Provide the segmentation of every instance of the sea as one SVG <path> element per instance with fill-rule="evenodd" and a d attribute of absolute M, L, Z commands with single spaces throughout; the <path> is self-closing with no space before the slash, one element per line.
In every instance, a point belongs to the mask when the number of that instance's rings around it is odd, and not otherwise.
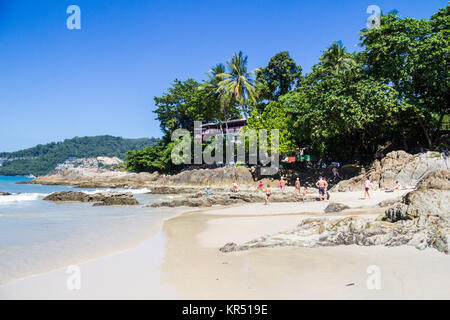
<path fill-rule="evenodd" d="M 160 232 L 163 221 L 182 213 L 172 208 L 153 208 L 145 206 L 155 202 L 175 197 L 171 195 L 157 195 L 149 194 L 149 189 L 126 189 L 134 194 L 140 205 L 136 206 L 99 206 L 93 207 L 91 203 L 58 203 L 42 200 L 46 195 L 56 192 L 71 190 L 75 190 L 95 193 L 111 189 L 82 189 L 69 186 L 49 186 L 30 184 L 16 184 L 31 179 L 26 177 L 0 176 L 0 192 L 7 192 L 13 195 L 0 195 L 0 286 L 22 278 L 54 270 L 87 261 L 102 256 L 136 247 Z M 113 189 L 117 191 L 124 191 L 124 189 Z"/>

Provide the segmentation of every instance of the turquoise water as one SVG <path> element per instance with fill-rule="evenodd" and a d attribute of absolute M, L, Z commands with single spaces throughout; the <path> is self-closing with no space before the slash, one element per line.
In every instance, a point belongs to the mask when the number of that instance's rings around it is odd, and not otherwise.
<path fill-rule="evenodd" d="M 30 180 L 24 177 L 0 177 L 0 192 L 15 193 L 12 195 L 0 196 L 0 285 L 27 276 L 48 271 L 69 265 L 79 263 L 100 256 L 132 247 L 156 234 L 163 220 L 177 214 L 175 210 L 169 210 L 143 207 L 143 206 L 172 196 L 164 196 L 145 194 L 148 190 L 132 190 L 141 206 L 94 207 L 89 203 L 55 203 L 42 200 L 44 196 L 53 192 L 68 190 L 82 190 L 90 192 L 102 191 L 102 189 L 77 189 L 67 186 L 22 185 L 15 182 Z"/>

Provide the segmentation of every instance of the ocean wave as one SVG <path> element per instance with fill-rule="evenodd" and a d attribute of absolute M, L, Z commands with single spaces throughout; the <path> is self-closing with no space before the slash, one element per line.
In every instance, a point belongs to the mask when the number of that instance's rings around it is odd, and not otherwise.
<path fill-rule="evenodd" d="M 22 194 L 18 194 L 6 195 L 0 196 L 0 204 L 4 204 L 17 202 L 32 201 L 39 200 L 46 196 L 48 194 L 38 193 L 20 193 Z"/>

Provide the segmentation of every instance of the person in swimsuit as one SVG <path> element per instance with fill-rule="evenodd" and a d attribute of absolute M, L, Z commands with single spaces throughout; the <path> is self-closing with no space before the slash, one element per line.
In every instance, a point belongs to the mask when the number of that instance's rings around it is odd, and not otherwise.
<path fill-rule="evenodd" d="M 258 192 L 259 191 L 260 191 L 264 190 L 262 189 L 263 187 L 263 183 L 264 182 L 260 181 L 257 187 Z"/>
<path fill-rule="evenodd" d="M 364 198 L 365 200 L 367 195 L 368 199 L 370 199 L 369 191 L 371 184 L 370 179 L 369 181 L 369 177 L 366 177 L 365 184 L 364 182 L 365 188 Z"/>
<path fill-rule="evenodd" d="M 320 176 L 318 181 L 317 181 L 316 185 L 319 189 L 319 196 L 320 200 L 324 200 L 325 198 L 326 187 L 328 186 L 327 182 Z"/>
<path fill-rule="evenodd" d="M 279 183 L 280 183 L 280 188 L 283 193 L 285 188 L 285 183 L 286 183 L 284 179 L 283 178 L 282 176 L 281 179 Z"/>
<path fill-rule="evenodd" d="M 297 178 L 295 184 L 295 192 L 298 192 L 299 196 L 301 193 L 301 186 L 299 178 Z"/>
<path fill-rule="evenodd" d="M 271 193 L 270 185 L 268 183 L 266 191 L 265 203 L 266 205 L 269 204 L 269 200 Z"/>
<path fill-rule="evenodd" d="M 307 186 L 304 186 L 303 192 L 302 203 L 304 203 L 306 198 L 307 198 L 308 190 L 307 191 Z"/>

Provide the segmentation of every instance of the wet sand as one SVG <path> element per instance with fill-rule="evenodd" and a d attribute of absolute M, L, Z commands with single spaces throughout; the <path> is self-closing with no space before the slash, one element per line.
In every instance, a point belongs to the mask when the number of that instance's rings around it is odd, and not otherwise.
<path fill-rule="evenodd" d="M 217 250 L 227 242 L 242 243 L 264 234 L 293 229 L 302 218 L 313 216 L 330 216 L 322 213 L 325 202 L 301 203 L 252 204 L 221 208 L 209 208 L 184 214 L 166 221 L 160 233 L 135 249 L 90 261 L 79 265 L 82 277 L 80 290 L 68 290 L 66 268 L 17 281 L 0 288 L 0 298 L 63 299 L 247 299 L 450 299 L 450 257 L 433 249 L 422 251 L 406 246 L 389 248 L 381 246 L 368 247 L 348 246 L 310 248 L 289 247 L 256 249 L 242 252 L 224 253 Z M 375 218 L 384 209 L 367 207 L 385 199 L 400 195 L 374 191 L 372 200 L 360 200 L 351 193 L 332 194 L 332 200 L 347 204 L 353 209 L 331 216 L 362 215 Z M 369 289 L 366 284 L 370 276 L 367 269 L 374 264 L 380 272 L 380 289 Z"/>

